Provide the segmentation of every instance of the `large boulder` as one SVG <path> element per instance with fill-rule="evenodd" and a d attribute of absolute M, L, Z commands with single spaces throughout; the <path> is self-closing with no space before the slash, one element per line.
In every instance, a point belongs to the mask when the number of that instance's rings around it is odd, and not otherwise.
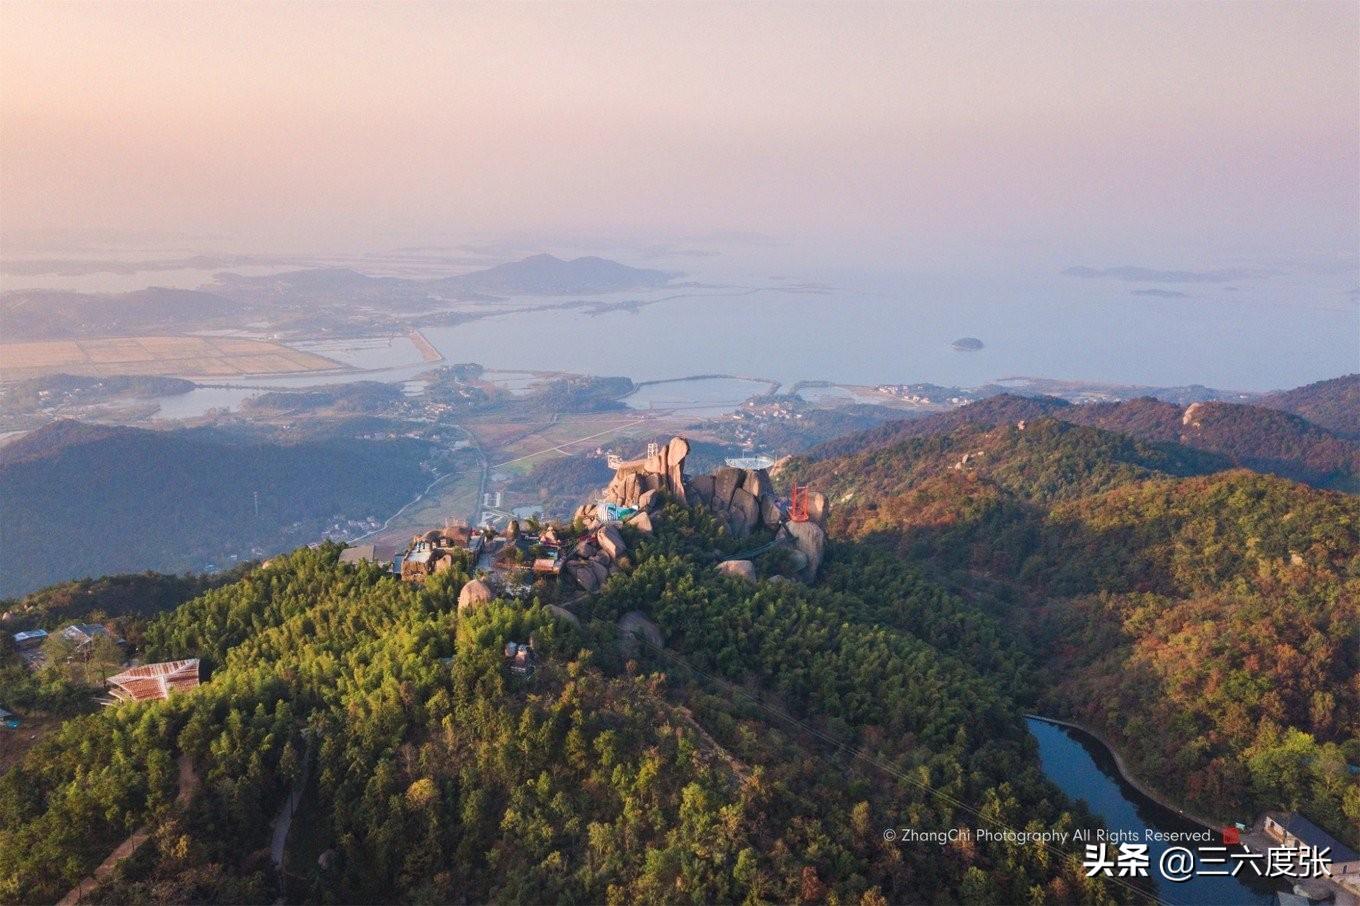
<path fill-rule="evenodd" d="M 599 561 L 593 560 L 588 563 L 589 568 L 594 574 L 597 588 L 603 585 L 609 577 L 610 573 L 609 567 Z"/>
<path fill-rule="evenodd" d="M 740 486 L 742 479 L 742 470 L 727 466 L 723 466 L 716 470 L 713 476 L 714 480 L 714 487 L 712 500 L 714 509 L 725 509 L 732 497 L 735 490 Z"/>
<path fill-rule="evenodd" d="M 698 501 L 711 508 L 714 490 L 714 475 L 699 475 L 690 480 L 690 491 Z"/>
<path fill-rule="evenodd" d="M 598 589 L 601 583 L 600 579 L 587 561 L 570 561 L 565 568 L 573 580 L 586 592 L 592 593 Z"/>
<path fill-rule="evenodd" d="M 639 495 L 638 504 L 638 508 L 645 511 L 649 511 L 657 507 L 660 502 L 660 491 L 654 487 L 645 491 Z"/>
<path fill-rule="evenodd" d="M 460 612 L 483 605 L 493 600 L 495 596 L 493 591 L 487 583 L 479 579 L 474 579 L 464 584 L 460 592 L 457 606 Z"/>
<path fill-rule="evenodd" d="M 774 490 L 768 472 L 764 469 L 756 469 L 754 470 L 746 470 L 742 482 L 742 487 L 753 496 L 757 498 L 767 495 L 772 495 Z"/>
<path fill-rule="evenodd" d="M 807 507 L 809 519 L 821 526 L 825 525 L 828 508 L 826 497 L 821 493 L 810 490 L 807 494 Z"/>
<path fill-rule="evenodd" d="M 627 547 L 617 527 L 611 524 L 603 527 L 596 535 L 597 544 L 612 560 L 616 561 L 627 552 Z"/>
<path fill-rule="evenodd" d="M 570 611 L 558 605 L 548 604 L 545 608 L 558 619 L 571 623 L 579 628 L 581 624 L 579 618 Z"/>
<path fill-rule="evenodd" d="M 775 495 L 771 493 L 760 498 L 761 517 L 765 527 L 772 530 L 777 529 L 783 520 L 783 513 Z"/>
<path fill-rule="evenodd" d="M 800 574 L 803 579 L 809 582 L 816 578 L 825 550 L 825 534 L 820 525 L 810 522 L 790 522 L 785 524 L 784 529 L 793 540 L 797 549 L 808 559 Z"/>
<path fill-rule="evenodd" d="M 621 638 L 621 646 L 626 657 L 636 657 L 642 648 L 642 640 L 655 647 L 660 648 L 664 643 L 660 629 L 640 611 L 630 611 L 620 618 L 618 622 Z"/>
<path fill-rule="evenodd" d="M 628 524 L 635 528 L 640 532 L 644 534 L 650 535 L 654 533 L 654 524 L 651 515 L 644 511 L 636 514 L 627 520 Z"/>
<path fill-rule="evenodd" d="M 666 491 L 681 503 L 686 502 L 683 465 L 690 448 L 688 442 L 683 437 L 674 437 L 667 444 L 655 447 L 655 451 L 642 458 L 618 463 L 613 477 L 603 493 L 604 499 L 621 506 L 638 507 L 640 496 L 650 491 L 659 490 Z"/>
<path fill-rule="evenodd" d="M 679 502 L 685 503 L 684 472 L 684 461 L 690 451 L 689 443 L 685 438 L 677 436 L 671 439 L 664 451 L 664 455 L 666 462 L 666 474 L 667 482 L 671 491 Z"/>
<path fill-rule="evenodd" d="M 736 488 L 733 492 L 728 511 L 728 523 L 734 537 L 745 539 L 760 522 L 760 507 L 757 499 L 743 488 Z"/>
<path fill-rule="evenodd" d="M 720 574 L 736 577 L 751 582 L 755 582 L 757 577 L 754 565 L 751 560 L 730 560 L 719 563 L 716 568 Z"/>
<path fill-rule="evenodd" d="M 583 504 L 577 508 L 573 516 L 573 522 L 581 522 L 582 524 L 589 525 L 594 522 L 596 516 L 597 506 L 595 503 Z"/>
<path fill-rule="evenodd" d="M 621 506 L 625 505 L 627 473 L 617 471 L 604 491 L 602 496 L 605 501 Z"/>

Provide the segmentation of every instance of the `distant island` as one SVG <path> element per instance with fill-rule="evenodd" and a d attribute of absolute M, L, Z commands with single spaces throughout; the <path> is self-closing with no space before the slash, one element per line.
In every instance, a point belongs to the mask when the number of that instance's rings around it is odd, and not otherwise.
<path fill-rule="evenodd" d="M 983 349 L 985 344 L 979 339 L 974 337 L 963 337 L 953 341 L 952 346 L 955 351 L 966 352 L 975 352 Z"/>
<path fill-rule="evenodd" d="M 657 289 L 668 285 L 681 273 L 636 267 L 592 255 L 566 260 L 547 254 L 540 254 L 453 276 L 416 278 L 367 274 L 345 267 L 310 268 L 263 274 L 215 273 L 212 282 L 197 290 L 156 287 L 120 293 L 97 293 L 49 289 L 0 291 L 0 333 L 8 342 L 169 335 L 208 330 L 237 330 L 242 323 L 253 323 L 266 333 L 313 337 L 334 330 L 338 319 L 349 329 L 383 330 L 390 326 L 390 317 L 448 309 L 449 303 L 502 301 L 517 296 L 584 296 Z"/>
<path fill-rule="evenodd" d="M 564 260 L 548 254 L 539 254 L 530 257 L 459 276 L 444 278 L 437 282 L 442 286 L 469 292 L 503 295 L 533 294 L 540 295 L 590 294 L 656 288 L 666 285 L 676 274 L 659 270 L 636 268 L 607 259 L 590 256 Z"/>

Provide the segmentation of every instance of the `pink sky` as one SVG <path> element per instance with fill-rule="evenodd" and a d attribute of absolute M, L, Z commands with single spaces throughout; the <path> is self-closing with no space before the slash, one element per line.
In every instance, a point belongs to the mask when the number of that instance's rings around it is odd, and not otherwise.
<path fill-rule="evenodd" d="M 1360 3 L 746 4 L 470 4 L 0 3 L 0 234 L 7 244 L 35 232 L 97 230 L 224 236 L 245 249 L 377 246 L 453 236 L 524 232 L 672 237 L 738 230 L 814 242 L 872 257 L 908 247 L 967 257 L 987 250 L 1159 262 L 1354 254 L 1360 240 Z"/>

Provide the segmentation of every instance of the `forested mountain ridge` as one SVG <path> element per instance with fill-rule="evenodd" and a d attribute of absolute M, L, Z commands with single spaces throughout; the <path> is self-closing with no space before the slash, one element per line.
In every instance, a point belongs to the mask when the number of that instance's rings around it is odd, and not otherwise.
<path fill-rule="evenodd" d="M 785 462 L 777 480 L 811 485 L 831 501 L 827 555 L 815 585 L 724 577 L 712 565 L 747 545 L 701 506 L 664 505 L 650 537 L 624 526 L 629 553 L 598 594 L 570 602 L 579 625 L 527 600 L 456 608 L 469 563 L 413 587 L 374 565 L 341 566 L 336 545 L 301 550 L 222 582 L 144 577 L 54 589 L 31 599 L 54 619 L 109 600 L 142 660 L 201 657 L 208 682 L 173 699 L 75 715 L 0 777 L 0 901 L 48 902 L 60 896 L 135 827 L 151 822 L 153 839 L 98 892 L 113 902 L 265 901 L 281 893 L 268 853 L 271 820 L 293 785 L 305 783 L 302 811 L 288 845 L 284 899 L 325 901 L 826 902 L 1122 902 L 1131 891 L 1087 878 L 1071 854 L 994 842 L 918 848 L 883 843 L 887 826 L 1069 828 L 1092 822 L 1044 780 L 1020 715 L 1033 710 L 1086 723 L 1113 741 L 1134 774 L 1193 810 L 1226 822 L 1295 807 L 1352 844 L 1360 817 L 1360 739 L 1360 499 L 1236 467 L 1232 457 L 1040 415 L 1011 419 L 1020 403 L 1000 401 L 1006 420 L 903 439 L 849 455 Z M 23 674 L 26 707 L 65 706 L 71 688 L 37 689 L 9 652 L 0 656 L 0 684 Z M 34 445 L 11 466 L 109 443 L 104 430 Z M 617 621 L 638 610 L 659 626 L 665 650 L 622 644 Z M 506 669 L 503 646 L 532 638 L 538 669 L 524 677 Z M 175 807 L 177 761 L 192 765 L 202 785 L 184 812 Z M 140 590 L 176 607 L 152 619 L 129 598 Z M 1118 413 L 1161 426 L 1162 411 L 1142 403 Z"/>
<path fill-rule="evenodd" d="M 1148 397 L 1117 402 L 1073 404 L 1056 397 L 1031 397 L 1000 393 L 943 413 L 891 422 L 868 431 L 847 435 L 815 447 L 806 454 L 815 460 L 843 456 L 892 445 L 914 438 L 944 436 L 969 427 L 991 428 L 1046 417 L 1113 431 L 1150 444 L 1175 444 L 1222 456 L 1225 463 L 1288 477 L 1318 486 L 1350 491 L 1360 490 L 1360 437 L 1342 414 L 1360 410 L 1360 383 L 1343 378 L 1245 404 L 1214 401 L 1193 403 L 1184 407 Z M 1337 431 L 1305 418 L 1309 412 L 1318 414 Z M 1298 400 L 1297 414 L 1289 408 Z"/>
<path fill-rule="evenodd" d="M 1285 391 L 1269 394 L 1257 401 L 1258 405 L 1286 411 L 1300 416 L 1341 436 L 1360 441 L 1360 373 L 1322 381 Z"/>
<path fill-rule="evenodd" d="M 869 446 L 862 452 L 830 459 L 793 459 L 787 472 L 812 481 L 837 505 L 861 493 L 867 506 L 917 486 L 929 479 L 953 475 L 987 480 L 1022 497 L 1049 500 L 1074 498 L 1149 477 L 1203 474 L 1229 467 L 1224 458 L 1175 445 L 1145 443 L 1115 432 L 1072 424 L 1050 416 L 997 426 L 968 424 L 950 432 L 913 437 L 890 445 Z"/>
<path fill-rule="evenodd" d="M 284 550 L 317 536 L 338 518 L 362 519 L 392 512 L 420 491 L 431 479 L 421 465 L 432 452 L 427 442 L 406 438 L 372 441 L 341 437 L 297 443 L 247 442 L 212 430 L 162 431 L 56 422 L 0 449 L 0 497 L 5 508 L 0 527 L 0 596 L 18 595 L 49 583 L 84 576 L 151 569 L 183 571 L 211 562 L 226 566 L 230 555 L 250 560 L 253 550 Z"/>
<path fill-rule="evenodd" d="M 1196 403 L 1184 408 L 1148 398 L 1118 403 L 1101 403 L 1065 408 L 1058 416 L 1066 420 L 1120 432 L 1148 442 L 1176 443 L 1223 456 L 1232 464 L 1287 477 L 1319 486 L 1351 491 L 1360 490 L 1360 443 L 1343 438 L 1299 416 L 1259 406 L 1222 402 Z"/>
<path fill-rule="evenodd" d="M 792 460 L 780 480 L 811 484 L 834 500 L 830 528 L 839 537 L 862 539 L 926 568 L 938 579 L 982 602 L 1025 639 L 1039 659 L 1040 703 L 1051 714 L 1078 718 L 1113 740 L 1137 775 L 1201 813 L 1242 821 L 1268 808 L 1302 808 L 1333 832 L 1356 843 L 1360 814 L 1360 780 L 1345 767 L 1360 760 L 1360 499 L 1241 469 L 1225 469 L 1228 460 L 1168 443 L 1142 444 L 1123 435 L 1042 419 L 990 429 L 975 427 L 820 461 Z"/>
<path fill-rule="evenodd" d="M 849 455 L 896 444 L 909 439 L 943 435 L 969 427 L 994 427 L 998 425 L 1055 415 L 1071 406 L 1066 400 L 1049 396 L 1025 396 L 1003 393 L 972 402 L 955 409 L 918 418 L 901 419 L 864 431 L 845 435 L 814 447 L 805 454 L 809 458 L 817 460 Z"/>
<path fill-rule="evenodd" d="M 1091 826 L 1043 779 L 1008 685 L 1032 672 L 1024 656 L 989 618 L 879 552 L 837 548 L 818 587 L 734 580 L 717 574 L 702 554 L 735 542 L 704 512 L 669 505 L 652 541 L 630 534 L 635 562 L 581 610 L 582 628 L 555 620 L 546 609 L 502 600 L 461 612 L 453 606 L 465 575 L 453 571 L 413 587 L 371 566 L 338 566 L 336 547 L 301 551 L 182 605 L 146 626 L 146 657 L 201 656 L 212 666 L 206 685 L 165 702 L 125 706 L 73 719 L 0 780 L 0 900 L 51 901 L 102 857 L 121 836 L 151 816 L 162 816 L 150 844 L 98 893 L 112 902 L 265 901 L 276 896 L 275 878 L 258 851 L 268 843 L 270 819 L 314 747 L 302 832 L 289 846 L 289 899 L 632 902 L 880 902 L 910 899 L 1116 903 L 1130 894 L 1116 885 L 1084 877 L 1079 861 L 1038 847 L 987 842 L 941 848 L 885 844 L 882 829 L 905 820 L 918 827 L 1001 825 L 1023 828 Z M 640 607 L 668 633 L 667 652 L 620 656 L 614 616 Z M 775 715 L 760 700 L 870 752 L 898 773 L 886 776 Z M 190 758 L 203 784 L 185 814 L 169 811 L 176 757 Z M 530 638 L 540 663 L 531 677 L 515 676 L 502 665 L 505 642 Z"/>

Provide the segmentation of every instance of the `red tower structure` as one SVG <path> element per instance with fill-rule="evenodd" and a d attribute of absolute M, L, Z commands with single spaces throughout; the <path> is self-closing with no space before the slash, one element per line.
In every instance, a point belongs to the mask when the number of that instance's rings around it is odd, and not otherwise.
<path fill-rule="evenodd" d="M 807 486 L 799 486 L 794 484 L 792 488 L 788 516 L 789 521 L 796 522 L 807 522 L 809 518 L 807 494 L 809 490 Z"/>

